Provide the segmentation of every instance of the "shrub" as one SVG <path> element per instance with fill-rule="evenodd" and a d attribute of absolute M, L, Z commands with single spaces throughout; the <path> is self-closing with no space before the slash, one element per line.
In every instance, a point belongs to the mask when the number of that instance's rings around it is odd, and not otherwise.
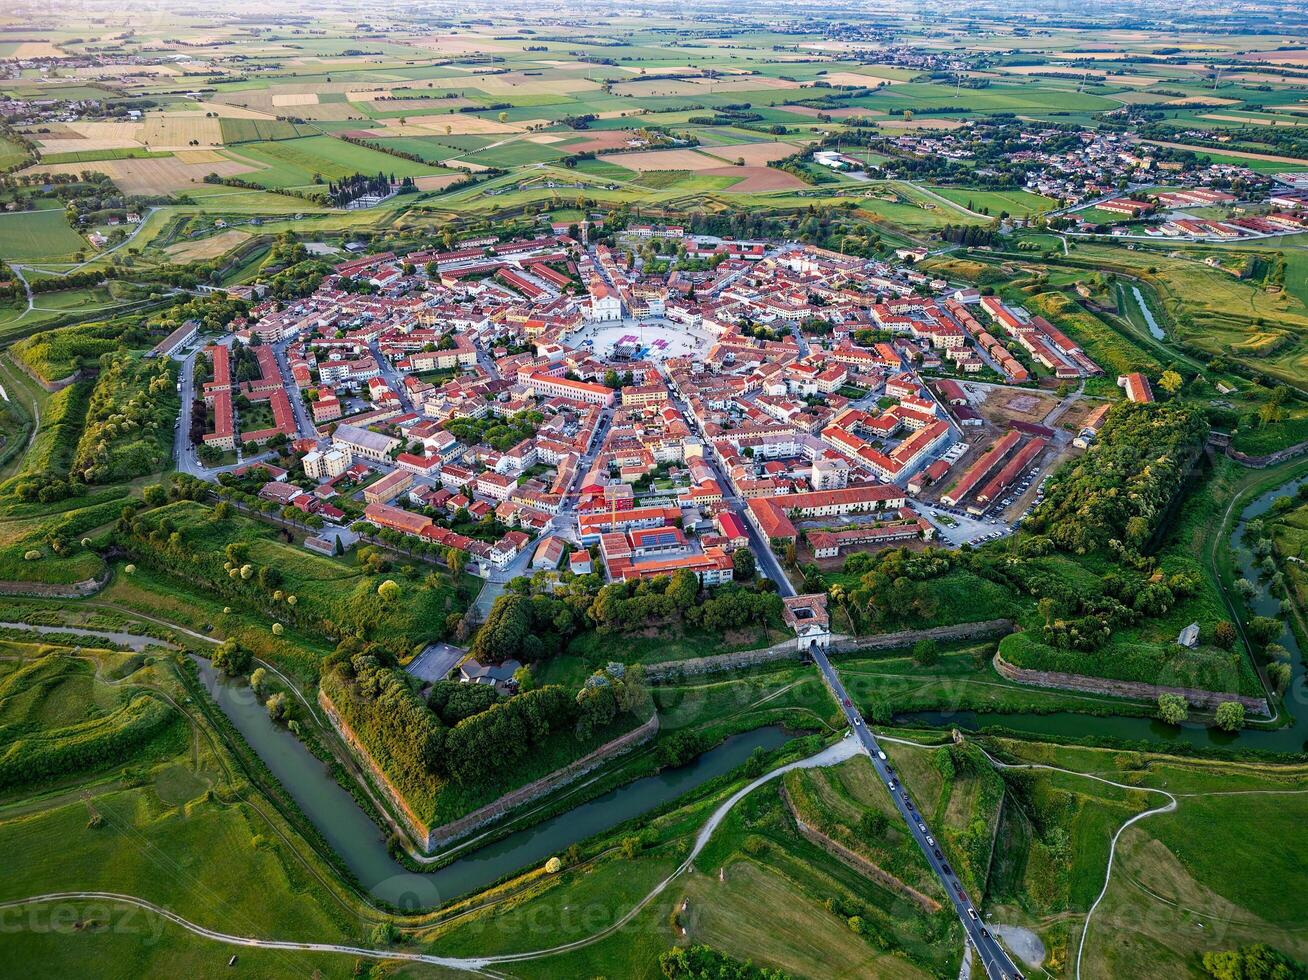
<path fill-rule="evenodd" d="M 1163 693 L 1158 696 L 1158 715 L 1161 720 L 1169 724 L 1178 725 L 1188 718 L 1188 703 L 1182 695 Z"/>
<path fill-rule="evenodd" d="M 1243 704 L 1235 701 L 1226 701 L 1218 705 L 1215 714 L 1215 721 L 1218 727 L 1227 731 L 1236 731 L 1244 725 L 1245 711 Z"/>

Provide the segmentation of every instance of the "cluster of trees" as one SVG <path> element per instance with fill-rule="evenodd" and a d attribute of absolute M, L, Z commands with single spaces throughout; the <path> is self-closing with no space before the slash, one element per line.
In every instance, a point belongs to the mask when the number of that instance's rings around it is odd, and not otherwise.
<path fill-rule="evenodd" d="M 1000 244 L 1002 238 L 996 228 L 971 225 L 956 225 L 948 224 L 941 230 L 940 235 L 943 240 L 969 247 L 976 246 L 994 246 Z"/>
<path fill-rule="evenodd" d="M 260 277 L 267 289 L 267 295 L 273 299 L 284 300 L 296 299 L 308 295 L 317 289 L 325 276 L 332 271 L 332 264 L 325 259 L 312 257 L 300 246 L 293 243 L 275 244 L 261 268 Z"/>
<path fill-rule="evenodd" d="M 1153 574 L 1155 569 L 1152 559 L 1143 559 L 1140 570 L 1122 566 L 1102 576 L 1096 589 L 1086 589 L 1082 583 L 1068 578 L 1058 566 L 1039 561 L 1039 555 L 1047 539 L 1038 538 L 1025 541 L 1019 549 L 1020 558 L 986 564 L 987 576 L 1035 598 L 1043 620 L 1043 640 L 1058 649 L 1095 650 L 1103 646 L 1117 626 L 1164 615 L 1180 601 L 1196 594 L 1201 586 L 1196 574 L 1185 571 Z"/>
<path fill-rule="evenodd" d="M 949 573 L 958 559 L 956 555 L 942 549 L 930 548 L 920 553 L 895 548 L 875 554 L 857 553 L 847 557 L 844 567 L 845 572 L 861 575 L 857 583 L 847 588 L 838 584 L 830 590 L 833 600 L 848 611 L 851 616 L 863 622 L 880 626 L 898 626 L 930 620 L 938 612 L 938 601 L 928 582 Z"/>
<path fill-rule="evenodd" d="M 462 418 L 452 420 L 445 426 L 456 438 L 468 445 L 475 445 L 482 442 L 501 452 L 506 451 L 525 439 L 531 438 L 536 432 L 544 417 L 538 410 L 525 410 L 506 417 Z"/>
<path fill-rule="evenodd" d="M 1305 980 L 1308 976 L 1308 967 L 1263 943 L 1256 943 L 1233 950 L 1214 952 L 1205 952 L 1202 957 L 1203 970 L 1215 980 Z"/>
<path fill-rule="evenodd" d="M 143 361 L 125 353 L 108 353 L 100 358 L 100 371 L 90 398 L 83 431 L 78 443 L 71 470 L 72 475 L 88 483 L 107 483 L 131 479 L 162 469 L 169 456 L 173 421 L 179 408 L 173 373 L 167 360 Z"/>
<path fill-rule="evenodd" d="M 686 610 L 685 617 L 687 623 L 713 633 L 744 628 L 752 624 L 780 625 L 783 603 L 777 592 L 759 591 L 734 585 L 720 586 L 712 596 Z"/>
<path fill-rule="evenodd" d="M 471 650 L 475 657 L 492 662 L 515 659 L 532 663 L 561 651 L 571 637 L 585 624 L 584 610 L 589 598 L 583 590 L 579 596 L 540 593 L 526 594 L 519 585 L 497 597 L 483 625 L 474 639 Z"/>
<path fill-rule="evenodd" d="M 790 975 L 781 971 L 755 967 L 750 963 L 737 960 L 708 946 L 698 944 L 685 947 L 673 947 L 659 957 L 659 965 L 665 980 L 791 980 Z"/>
<path fill-rule="evenodd" d="M 632 582 L 613 582 L 601 588 L 587 611 L 588 618 L 602 632 L 619 632 L 680 620 L 690 625 L 712 630 L 739 628 L 751 623 L 779 624 L 783 602 L 774 592 L 757 590 L 733 583 L 715 588 L 701 602 L 701 590 L 697 576 L 687 568 L 670 575 Z"/>
<path fill-rule="evenodd" d="M 344 178 L 340 181 L 329 183 L 327 199 L 330 204 L 337 207 L 344 207 L 356 199 L 369 195 L 384 197 L 394 192 L 404 193 L 416 190 L 413 178 L 407 176 L 397 181 L 394 174 L 388 176 L 380 172 L 374 176 L 357 174 Z"/>
<path fill-rule="evenodd" d="M 584 742 L 601 733 L 621 714 L 645 714 L 650 701 L 640 669 L 603 671 L 592 676 L 578 693 L 549 684 L 504 699 L 485 687 L 446 682 L 435 685 L 426 703 L 416 691 L 419 683 L 370 647 L 351 653 L 358 645 L 343 643 L 323 674 L 322 686 L 348 724 L 363 740 L 403 792 L 429 792 L 433 780 L 450 780 L 469 787 L 497 782 L 516 763 L 538 750 L 553 733 L 568 732 Z"/>
<path fill-rule="evenodd" d="M 1047 536 L 1056 548 L 1081 555 L 1107 548 L 1113 542 L 1126 551 L 1143 552 L 1174 503 L 1207 436 L 1208 426 L 1201 409 L 1185 404 L 1148 405 L 1124 403 L 1111 410 L 1093 447 L 1076 464 L 1060 468 L 1047 486 L 1045 502 L 1031 514 L 1027 527 L 1037 535 Z"/>
<path fill-rule="evenodd" d="M 695 574 L 685 568 L 672 575 L 631 582 L 615 582 L 602 585 L 597 575 L 575 576 L 565 572 L 558 582 L 547 582 L 544 576 L 515 579 L 494 603 L 470 650 L 477 658 L 495 663 L 511 658 L 531 663 L 563 651 L 577 634 L 593 628 L 602 633 L 619 633 L 678 622 L 710 631 L 738 629 L 754 625 L 781 625 L 782 601 L 768 582 L 752 583 L 754 569 L 741 562 L 741 572 L 749 571 L 749 584 L 734 582 L 703 591 Z"/>

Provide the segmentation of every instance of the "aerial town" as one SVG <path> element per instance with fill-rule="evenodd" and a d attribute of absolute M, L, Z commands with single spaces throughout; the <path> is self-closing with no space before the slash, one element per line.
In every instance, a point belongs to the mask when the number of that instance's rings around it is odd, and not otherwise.
<path fill-rule="evenodd" d="M 954 546 L 1008 535 L 1040 495 L 1042 473 L 1088 446 L 1107 406 L 1079 407 L 1073 390 L 1053 405 L 1022 388 L 1037 370 L 1071 386 L 1104 372 L 1079 346 L 1044 318 L 913 270 L 911 250 L 895 266 L 792 243 L 688 239 L 679 228 L 635 224 L 620 235 L 622 241 L 663 240 L 690 259 L 709 258 L 706 272 L 647 274 L 605 245 L 590 247 L 566 233 L 511 243 L 480 239 L 449 250 L 361 255 L 338 264 L 314 293 L 296 302 L 257 301 L 226 337 L 196 349 L 194 324 L 183 324 L 155 353 L 185 358 L 181 384 L 188 395 L 179 430 L 192 437 L 184 452 L 190 472 L 226 484 L 248 484 L 260 498 L 317 518 L 323 532 L 305 543 L 325 553 L 383 528 L 413 537 L 422 554 L 443 561 L 454 550 L 474 574 L 510 578 L 530 570 L 601 568 L 610 580 L 641 579 L 690 568 L 706 586 L 731 579 L 732 551 L 751 548 L 768 569 L 789 547 L 814 560 L 831 560 L 864 546 L 945 538 Z M 1078 416 L 1075 436 L 1054 424 L 1070 410 Z M 1129 388 L 1132 401 L 1150 398 L 1147 378 Z"/>
<path fill-rule="evenodd" d="M 0 850 L 0 976 L 695 980 L 1308 979 L 1308 683 L 1308 8 L 1293 0 L 1237 5 L 1131 0 L 1074 4 L 858 0 L 799 6 L 760 0 L 715 7 L 337 1 L 307 9 L 219 0 L 199 6 L 13 0 L 0 11 Z"/>

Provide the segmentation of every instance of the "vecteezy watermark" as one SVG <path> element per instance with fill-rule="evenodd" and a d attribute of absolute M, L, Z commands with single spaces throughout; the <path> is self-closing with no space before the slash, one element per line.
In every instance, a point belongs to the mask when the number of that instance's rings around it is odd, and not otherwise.
<path fill-rule="evenodd" d="M 145 943 L 154 944 L 162 938 L 166 925 L 165 919 L 154 912 L 136 905 L 103 900 L 63 898 L 49 901 L 37 900 L 23 904 L 0 906 L 0 934 L 34 933 L 39 934 L 109 933 L 115 935 L 140 937 Z"/>

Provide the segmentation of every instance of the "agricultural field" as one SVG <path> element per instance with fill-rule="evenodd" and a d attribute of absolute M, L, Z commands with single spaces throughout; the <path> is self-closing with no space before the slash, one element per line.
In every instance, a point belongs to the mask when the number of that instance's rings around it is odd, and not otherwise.
<path fill-rule="evenodd" d="M 315 136 L 288 140 L 242 143 L 239 148 L 227 152 L 228 159 L 250 165 L 245 178 L 267 188 L 306 188 L 325 181 L 336 180 L 356 173 L 373 174 L 379 172 L 394 173 L 396 177 L 414 177 L 442 172 L 441 169 L 396 158 L 364 147 L 352 145 L 328 136 Z"/>
<path fill-rule="evenodd" d="M 91 251 L 87 242 L 70 227 L 62 209 L 57 208 L 46 210 L 0 214 L 0 255 L 7 261 L 67 260 L 75 253 Z"/>

